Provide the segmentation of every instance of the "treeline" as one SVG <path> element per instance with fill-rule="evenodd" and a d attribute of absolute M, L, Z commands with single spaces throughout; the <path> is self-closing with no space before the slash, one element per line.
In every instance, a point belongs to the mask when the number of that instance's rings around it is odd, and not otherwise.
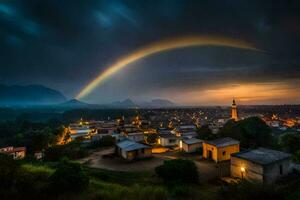
<path fill-rule="evenodd" d="M 115 119 L 123 116 L 127 118 L 127 117 L 131 117 L 137 115 L 137 110 L 133 109 L 78 109 L 66 110 L 51 108 L 52 109 L 40 108 L 18 108 L 14 109 L 10 108 L 0 108 L 0 121 L 24 121 L 41 122 L 46 123 L 50 120 L 57 120 L 63 123 L 69 123 L 77 120 L 81 118 L 89 120 L 91 119 L 96 120 L 100 120 Z"/>
<path fill-rule="evenodd" d="M 53 120 L 49 121 L 46 123 L 41 123 L 25 121 L 20 121 L 18 120 L 16 121 L 0 122 L 0 147 L 11 146 L 26 146 L 28 153 L 32 153 L 36 151 L 40 151 L 49 147 L 56 144 L 58 140 L 66 134 L 65 130 L 65 126 L 59 121 Z"/>

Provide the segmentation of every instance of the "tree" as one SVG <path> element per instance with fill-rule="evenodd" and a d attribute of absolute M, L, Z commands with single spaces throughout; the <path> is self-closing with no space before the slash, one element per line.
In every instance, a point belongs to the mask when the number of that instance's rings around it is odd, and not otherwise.
<path fill-rule="evenodd" d="M 197 129 L 198 137 L 200 139 L 204 140 L 208 140 L 215 139 L 216 137 L 212 132 L 208 125 L 205 125 L 201 126 L 201 127 Z"/>
<path fill-rule="evenodd" d="M 88 155 L 88 150 L 85 148 L 81 146 L 80 142 L 75 140 L 65 145 L 56 145 L 52 146 L 45 151 L 45 160 L 50 161 L 58 161 L 62 159 L 63 158 L 74 159 L 78 159 L 84 157 Z"/>
<path fill-rule="evenodd" d="M 37 130 L 32 132 L 31 134 L 32 146 L 33 150 L 41 150 L 47 148 L 48 148 L 49 145 L 55 142 L 55 137 L 50 128 L 47 127 L 41 130 Z"/>
<path fill-rule="evenodd" d="M 300 150 L 297 150 L 294 154 L 292 158 L 294 162 L 299 163 L 300 163 Z"/>
<path fill-rule="evenodd" d="M 2 190 L 7 190 L 12 187 L 15 183 L 15 180 L 17 176 L 19 170 L 19 166 L 17 163 L 11 156 L 0 153 L 0 192 L 0 194 Z"/>
<path fill-rule="evenodd" d="M 198 182 L 198 175 L 197 168 L 194 162 L 190 160 L 176 159 L 172 160 L 168 160 L 164 161 L 164 164 L 155 168 L 155 170 L 156 174 L 160 177 L 167 183 L 174 183 L 178 182 L 189 183 L 194 183 Z"/>
<path fill-rule="evenodd" d="M 76 163 L 73 163 L 65 160 L 60 163 L 60 164 L 57 169 L 50 177 L 50 189 L 54 191 L 59 193 L 66 192 L 80 192 L 87 188 L 89 184 L 89 178 L 87 174 L 84 171 L 80 164 Z"/>
<path fill-rule="evenodd" d="M 264 121 L 257 117 L 249 117 L 249 118 L 236 122 L 232 120 L 228 121 L 220 131 L 219 134 L 223 137 L 231 137 L 240 141 L 241 142 L 241 146 L 247 148 L 255 148 L 259 146 L 270 146 L 270 145 L 272 141 L 271 130 L 266 124 Z"/>
<path fill-rule="evenodd" d="M 279 143 L 284 149 L 290 153 L 296 153 L 296 151 L 300 150 L 300 136 L 294 133 L 284 133 L 279 139 Z"/>
<path fill-rule="evenodd" d="M 146 138 L 146 142 L 149 144 L 156 144 L 158 139 L 158 134 L 154 133 L 152 134 L 148 134 Z"/>

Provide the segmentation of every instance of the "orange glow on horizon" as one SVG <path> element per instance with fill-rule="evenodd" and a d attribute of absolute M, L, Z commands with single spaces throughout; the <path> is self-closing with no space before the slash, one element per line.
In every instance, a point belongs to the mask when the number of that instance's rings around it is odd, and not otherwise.
<path fill-rule="evenodd" d="M 220 88 L 212 89 L 206 89 L 199 91 L 193 91 L 187 92 L 183 95 L 177 95 L 173 93 L 174 99 L 176 101 L 184 104 L 195 105 L 206 105 L 210 102 L 210 105 L 229 105 L 233 98 L 235 98 L 238 104 L 272 104 L 276 103 L 296 101 L 300 99 L 300 94 L 298 93 L 296 88 L 291 88 L 288 84 L 281 82 L 276 82 L 274 83 L 263 83 L 259 84 L 255 83 L 247 84 L 240 84 L 226 85 Z M 187 99 L 190 102 L 186 102 Z M 185 98 L 188 96 L 190 98 Z"/>

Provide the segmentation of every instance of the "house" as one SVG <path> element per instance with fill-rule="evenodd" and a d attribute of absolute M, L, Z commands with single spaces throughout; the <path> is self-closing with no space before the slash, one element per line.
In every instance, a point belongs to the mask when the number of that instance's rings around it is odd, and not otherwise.
<path fill-rule="evenodd" d="M 231 176 L 251 181 L 255 181 L 267 183 L 273 183 L 278 179 L 291 172 L 291 166 L 291 160 L 290 162 L 291 155 L 283 152 L 264 148 L 258 148 L 258 149 L 241 152 L 232 154 L 231 159 Z"/>
<path fill-rule="evenodd" d="M 181 137 L 179 137 L 173 134 L 159 134 L 158 143 L 159 144 L 164 147 L 173 147 L 178 146 L 180 145 Z"/>
<path fill-rule="evenodd" d="M 135 132 L 129 132 L 123 133 L 124 136 L 129 139 L 137 142 L 140 142 L 144 141 L 144 133 L 142 131 L 139 131 Z"/>
<path fill-rule="evenodd" d="M 179 136 L 181 136 L 185 133 L 192 132 L 196 132 L 196 126 L 194 125 L 182 125 L 180 126 L 174 130 L 176 135 Z"/>
<path fill-rule="evenodd" d="M 41 160 L 44 156 L 44 155 L 43 151 L 38 151 L 34 152 L 34 158 L 38 160 Z"/>
<path fill-rule="evenodd" d="M 116 153 L 121 157 L 125 159 L 130 161 L 136 159 L 140 158 L 144 158 L 151 157 L 152 155 L 152 151 L 150 147 L 145 145 L 131 140 L 126 139 L 116 144 Z"/>
<path fill-rule="evenodd" d="M 206 159 L 214 160 L 215 162 L 219 162 L 223 161 L 230 160 L 231 154 L 239 152 L 240 148 L 239 147 L 240 142 L 234 139 L 227 137 L 225 138 L 220 138 L 215 140 L 209 141 L 204 141 L 203 144 L 203 158 Z"/>
<path fill-rule="evenodd" d="M 89 138 L 89 137 L 94 134 L 92 134 L 94 130 L 89 127 L 88 125 L 84 125 L 70 124 L 69 127 L 70 138 L 73 140 L 74 140 L 78 137 Z"/>
<path fill-rule="evenodd" d="M 188 153 L 190 153 L 195 152 L 201 148 L 202 148 L 202 146 L 203 140 L 201 140 L 194 138 L 190 138 L 192 139 L 183 139 L 181 144 L 182 144 L 181 146 L 182 150 Z"/>
<path fill-rule="evenodd" d="M 8 147 L 0 148 L 0 153 L 7 154 L 7 155 L 11 155 L 13 159 L 23 159 L 25 157 L 26 153 L 26 147 L 16 147 L 10 146 Z"/>
<path fill-rule="evenodd" d="M 189 132 L 184 132 L 180 134 L 181 137 L 187 139 L 196 138 L 198 136 L 197 132 L 193 131 Z"/>

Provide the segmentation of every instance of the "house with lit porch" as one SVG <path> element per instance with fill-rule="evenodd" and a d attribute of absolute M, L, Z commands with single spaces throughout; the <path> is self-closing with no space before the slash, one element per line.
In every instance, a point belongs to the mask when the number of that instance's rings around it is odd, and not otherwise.
<path fill-rule="evenodd" d="M 250 181 L 268 183 L 273 183 L 277 180 L 283 177 L 291 172 L 291 155 L 280 151 L 263 148 L 257 148 L 259 149 L 250 150 L 232 154 L 231 157 L 231 165 L 230 169 L 231 173 L 231 176 Z"/>

